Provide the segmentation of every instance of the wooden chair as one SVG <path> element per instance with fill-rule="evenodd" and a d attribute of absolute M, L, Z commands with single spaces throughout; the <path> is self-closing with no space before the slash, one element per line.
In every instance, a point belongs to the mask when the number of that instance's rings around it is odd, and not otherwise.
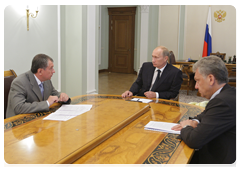
<path fill-rule="evenodd" d="M 174 64 L 176 63 L 175 55 L 174 55 L 173 51 L 169 51 L 168 63 L 173 65 Z"/>
<path fill-rule="evenodd" d="M 223 53 L 217 52 L 215 53 L 210 53 L 210 55 L 218 56 L 219 57 L 224 61 L 225 59 L 226 53 Z"/>
<path fill-rule="evenodd" d="M 173 64 L 173 66 L 181 70 L 182 72 L 183 65 L 179 64 Z"/>
<path fill-rule="evenodd" d="M 8 96 L 10 89 L 12 81 L 17 77 L 17 76 L 14 70 L 7 70 L 9 71 L 4 71 L 4 120 L 6 117 L 6 112 L 8 100 Z"/>
<path fill-rule="evenodd" d="M 170 50 L 169 54 L 168 63 L 169 63 L 178 68 L 182 71 L 183 82 L 181 86 L 181 90 L 182 89 L 186 87 L 187 89 L 187 96 L 189 93 L 190 84 L 191 85 L 195 83 L 191 83 L 189 82 L 194 82 L 194 75 L 191 71 L 191 66 L 189 66 L 190 62 L 189 63 L 185 65 L 186 64 L 182 64 L 178 62 L 176 62 L 175 56 L 172 50 L 171 52 Z M 186 82 L 186 85 L 185 84 Z"/>
<path fill-rule="evenodd" d="M 194 83 L 195 85 L 194 78 L 194 73 L 192 71 L 192 65 L 183 65 L 182 72 L 183 72 L 182 76 L 183 74 L 183 80 L 182 86 L 181 84 L 181 89 L 184 87 L 188 88 L 187 89 L 187 96 L 189 93 L 190 86 L 195 86 Z M 185 81 L 186 83 L 187 84 L 183 84 Z"/>
<path fill-rule="evenodd" d="M 228 76 L 229 82 L 227 83 L 231 86 L 237 87 L 236 86 L 236 64 L 226 64 L 226 65 L 228 72 Z"/>
<path fill-rule="evenodd" d="M 182 66 L 184 65 L 178 64 L 173 64 L 173 66 L 181 70 L 182 72 Z M 175 101 L 179 101 L 179 93 L 175 98 L 169 99 Z"/>

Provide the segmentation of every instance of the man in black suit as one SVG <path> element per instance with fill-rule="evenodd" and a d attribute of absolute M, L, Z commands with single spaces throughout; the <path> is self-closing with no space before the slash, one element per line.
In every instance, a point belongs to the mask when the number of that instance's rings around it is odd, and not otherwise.
<path fill-rule="evenodd" d="M 172 128 L 174 130 L 181 130 L 180 138 L 191 148 L 199 150 L 195 151 L 194 155 L 190 163 L 213 164 L 225 164 L 234 163 L 236 159 L 236 89 L 228 85 L 228 72 L 226 67 L 223 61 L 219 57 L 215 56 L 210 56 L 203 58 L 193 65 L 193 70 L 195 73 L 195 77 L 196 83 L 195 88 L 198 89 L 202 96 L 210 100 L 205 109 L 202 113 L 193 118 L 180 122 L 180 124 Z"/>
<path fill-rule="evenodd" d="M 148 62 L 144 63 L 143 64 L 140 70 L 137 80 L 134 82 L 129 91 L 125 91 L 122 95 L 123 98 L 128 97 L 130 97 L 134 95 L 142 96 L 146 96 L 148 98 L 156 98 L 169 99 L 174 98 L 179 94 L 179 90 L 181 86 L 183 80 L 182 79 L 182 71 L 175 67 L 170 64 L 167 63 L 169 54 L 169 52 L 167 48 L 163 46 L 159 46 L 154 49 L 152 55 L 152 62 Z"/>

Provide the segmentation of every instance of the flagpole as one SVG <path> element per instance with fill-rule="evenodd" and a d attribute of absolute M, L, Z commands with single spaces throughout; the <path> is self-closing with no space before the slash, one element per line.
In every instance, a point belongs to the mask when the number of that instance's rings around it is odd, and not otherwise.
<path fill-rule="evenodd" d="M 207 19 L 205 34 L 204 41 L 203 50 L 202 57 L 205 57 L 210 55 L 211 52 L 212 54 L 212 38 L 211 23 L 211 7 L 209 4 L 209 7 Z"/>

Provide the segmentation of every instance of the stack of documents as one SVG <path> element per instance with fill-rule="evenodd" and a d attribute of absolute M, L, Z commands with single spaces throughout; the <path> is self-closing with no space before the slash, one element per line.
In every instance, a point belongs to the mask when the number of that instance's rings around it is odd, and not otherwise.
<path fill-rule="evenodd" d="M 75 117 L 88 111 L 92 108 L 92 105 L 62 105 L 58 110 L 53 113 L 52 113 L 43 119 L 44 120 L 53 120 L 62 121 L 66 121 Z"/>
<path fill-rule="evenodd" d="M 163 132 L 176 134 L 180 134 L 180 131 L 171 130 L 172 127 L 179 124 L 175 123 L 171 123 L 163 122 L 154 121 L 150 121 L 145 127 L 146 130 L 150 130 Z"/>
<path fill-rule="evenodd" d="M 135 101 L 144 103 L 148 103 L 152 101 L 153 100 L 147 99 L 138 98 L 135 98 L 131 99 L 131 101 Z"/>

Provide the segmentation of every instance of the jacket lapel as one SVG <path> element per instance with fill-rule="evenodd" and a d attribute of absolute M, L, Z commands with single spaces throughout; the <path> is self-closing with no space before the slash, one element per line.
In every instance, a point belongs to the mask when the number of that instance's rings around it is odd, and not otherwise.
<path fill-rule="evenodd" d="M 159 83 L 157 84 L 161 84 L 168 76 L 170 67 L 168 63 L 167 64 L 167 65 L 163 71 L 163 72 L 159 80 Z"/>
<path fill-rule="evenodd" d="M 29 80 L 32 86 L 32 90 L 36 95 L 38 97 L 39 101 L 42 101 L 42 97 L 40 89 L 35 78 L 33 73 L 30 71 L 28 71 L 27 74 L 29 78 Z"/>
<path fill-rule="evenodd" d="M 44 90 L 44 97 L 43 96 L 44 100 L 47 100 L 47 98 L 45 98 L 47 96 L 48 98 L 48 88 L 47 87 L 48 85 L 46 80 L 43 84 Z"/>
<path fill-rule="evenodd" d="M 149 88 L 147 89 L 150 89 L 153 77 L 154 73 L 156 67 L 153 66 L 153 64 L 151 68 L 150 66 L 149 73 L 148 82 Z"/>

